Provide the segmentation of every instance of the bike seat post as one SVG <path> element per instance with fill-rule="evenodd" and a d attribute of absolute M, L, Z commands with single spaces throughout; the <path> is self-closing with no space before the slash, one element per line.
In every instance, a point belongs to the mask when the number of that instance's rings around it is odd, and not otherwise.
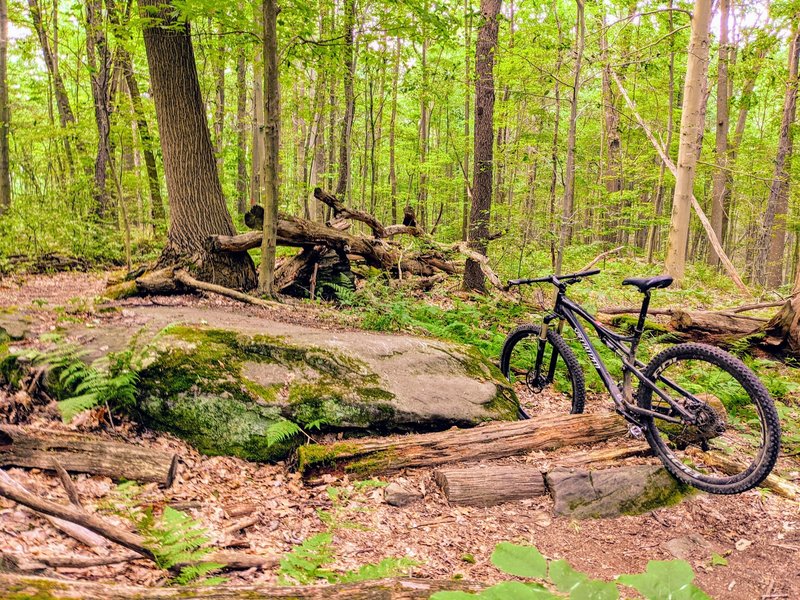
<path fill-rule="evenodd" d="M 644 294 L 642 305 L 638 321 L 635 330 L 638 337 L 643 333 L 645 325 L 645 321 L 651 297 L 649 289 Z"/>

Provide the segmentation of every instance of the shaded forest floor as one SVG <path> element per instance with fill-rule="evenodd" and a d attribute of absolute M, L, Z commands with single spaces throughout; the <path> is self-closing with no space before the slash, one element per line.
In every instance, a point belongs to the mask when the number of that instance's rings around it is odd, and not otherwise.
<path fill-rule="evenodd" d="M 413 576 L 443 578 L 458 577 L 490 583 L 504 578 L 488 560 L 498 541 L 535 544 L 547 557 L 568 559 L 575 567 L 595 577 L 609 579 L 618 574 L 643 571 L 649 559 L 687 558 L 697 572 L 697 584 L 715 598 L 800 598 L 800 512 L 798 504 L 757 489 L 731 498 L 697 493 L 676 506 L 637 516 L 578 521 L 554 515 L 549 497 L 486 508 L 450 507 L 435 485 L 430 470 L 411 471 L 378 483 L 331 476 L 308 486 L 283 465 L 258 465 L 233 458 L 205 457 L 171 436 L 139 431 L 133 423 L 119 424 L 117 433 L 133 443 L 176 451 L 184 461 L 176 482 L 168 491 L 142 485 L 136 502 L 158 506 L 170 504 L 199 519 L 216 545 L 279 558 L 314 533 L 333 530 L 334 569 L 348 570 L 389 557 L 409 557 L 418 563 L 410 569 Z M 463 316 L 450 330 L 451 337 L 472 338 L 462 328 L 472 306 L 468 297 L 452 301 L 453 292 L 429 295 L 430 310 L 401 298 L 375 312 L 356 315 L 357 311 L 265 309 L 240 305 L 218 297 L 177 296 L 151 299 L 134 299 L 113 303 L 111 311 L 102 311 L 92 302 L 105 286 L 105 275 L 62 274 L 11 278 L 0 281 L 0 307 L 27 315 L 32 334 L 55 332 L 65 323 L 82 323 L 101 328 L 109 320 L 126 319 L 125 305 L 146 303 L 188 305 L 229 310 L 286 322 L 311 324 L 323 328 L 353 328 L 365 325 L 392 330 L 392 320 L 419 319 L 427 310 L 432 324 L 440 318 L 439 308 Z M 0 550 L 36 555 L 88 554 L 87 550 L 30 512 L 2 499 L 0 506 Z M 164 572 L 145 561 L 86 569 L 57 569 L 61 577 L 155 585 L 165 582 Z M 86 506 L 101 506 L 119 495 L 118 487 L 106 478 L 76 476 L 76 484 Z M 12 469 L 10 474 L 42 495 L 65 502 L 66 497 L 57 479 L 47 473 Z M 383 501 L 383 483 L 401 480 L 422 493 L 423 499 L 404 508 L 392 507 Z M 507 308 L 509 322 L 475 333 L 475 343 L 488 353 L 516 322 L 525 320 L 525 312 Z M 277 582 L 275 570 L 230 573 L 229 582 Z M 557 455 L 537 453 L 500 462 L 537 463 L 557 460 Z M 797 458 L 782 458 L 781 470 L 788 479 L 800 480 Z M 255 522 L 243 531 L 228 530 L 243 510 L 250 510 Z M 38 414 L 30 426 L 62 426 Z M 602 410 L 608 399 L 592 394 L 591 410 Z M 77 426 L 97 432 L 97 420 L 83 419 Z M 726 556 L 727 565 L 711 566 L 714 553 Z M 791 388 L 786 401 L 796 407 L 796 392 Z M 354 306 L 360 301 L 354 298 L 345 303 Z"/>

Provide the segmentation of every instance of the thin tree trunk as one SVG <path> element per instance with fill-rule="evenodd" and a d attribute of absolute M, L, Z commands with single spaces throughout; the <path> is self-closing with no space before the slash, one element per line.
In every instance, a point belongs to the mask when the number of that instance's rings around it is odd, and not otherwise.
<path fill-rule="evenodd" d="M 335 195 L 344 201 L 350 188 L 351 138 L 355 110 L 354 87 L 355 65 L 354 35 L 355 23 L 355 0 L 345 0 L 344 13 L 345 20 L 344 29 L 344 39 L 345 47 L 344 52 L 346 65 L 344 76 L 345 112 L 341 131 L 338 180 Z"/>
<path fill-rule="evenodd" d="M 252 134 L 251 169 L 251 188 L 250 195 L 251 205 L 262 205 L 264 160 L 264 101 L 263 90 L 264 70 L 262 49 L 258 47 L 253 60 L 253 111 Z M 254 3 L 254 18 L 256 31 L 261 32 L 263 28 L 263 11 L 258 3 Z"/>
<path fill-rule="evenodd" d="M 199 84 L 189 24 L 178 17 L 174 6 L 161 0 L 139 0 L 140 14 L 148 21 L 143 34 L 160 134 L 171 216 L 167 243 L 158 262 L 159 267 L 191 263 L 198 279 L 234 288 L 250 289 L 257 283 L 253 262 L 247 253 L 215 253 L 208 248 L 207 239 L 212 235 L 232 235 L 235 231 L 225 203 L 217 170 Z"/>
<path fill-rule="evenodd" d="M 463 169 L 464 181 L 462 203 L 462 241 L 468 241 L 469 211 L 471 196 L 470 182 L 467 174 L 470 172 L 470 154 L 471 150 L 470 139 L 471 80 L 473 75 L 471 68 L 470 60 L 472 41 L 472 0 L 464 0 L 464 20 L 465 34 L 464 38 L 465 58 L 464 108 L 464 152 Z"/>
<path fill-rule="evenodd" d="M 684 276 L 695 171 L 701 148 L 703 130 L 704 104 L 706 98 L 707 80 L 707 67 L 709 52 L 709 29 L 711 6 L 710 0 L 695 0 L 692 22 L 692 28 L 687 57 L 687 71 L 684 85 L 683 104 L 680 132 L 680 141 L 675 188 L 665 268 L 667 272 L 680 282 Z"/>
<path fill-rule="evenodd" d="M 7 61 L 8 39 L 8 13 L 7 0 L 0 0 L 0 216 L 11 207 L 11 192 L 9 146 L 8 138 L 10 123 L 10 114 L 8 102 Z"/>
<path fill-rule="evenodd" d="M 487 247 L 488 229 L 491 213 L 492 191 L 495 93 L 494 88 L 494 57 L 497 46 L 499 25 L 498 16 L 500 10 L 501 0 L 481 0 L 481 14 L 483 22 L 478 32 L 476 47 L 476 62 L 474 148 L 473 196 L 470 220 L 470 248 L 486 256 Z M 471 259 L 467 259 L 464 272 L 464 288 L 472 290 L 485 291 L 485 277 L 479 263 Z"/>
<path fill-rule="evenodd" d="M 103 219 L 107 216 L 110 203 L 110 192 L 108 188 L 108 170 L 111 152 L 110 146 L 111 90 L 111 54 L 104 31 L 106 18 L 103 12 L 102 0 L 90 0 L 86 5 L 87 53 L 95 115 L 98 132 L 98 144 L 95 162 L 93 195 L 94 199 L 94 210 L 99 218 Z"/>
<path fill-rule="evenodd" d="M 620 161 L 621 145 L 619 129 L 619 114 L 616 106 L 615 95 L 612 89 L 610 71 L 610 60 L 606 35 L 605 13 L 601 22 L 602 30 L 600 39 L 601 49 L 601 59 L 603 63 L 602 88 L 604 123 L 604 134 L 605 142 L 604 146 L 606 161 L 603 176 L 605 188 L 608 196 L 610 214 L 606 219 L 606 231 L 604 237 L 606 241 L 611 242 L 615 241 L 619 224 L 619 199 L 618 194 L 622 188 L 621 167 Z"/>
<path fill-rule="evenodd" d="M 218 35 L 217 42 L 219 46 L 217 50 L 215 59 L 216 100 L 214 126 L 215 136 L 215 149 L 216 161 L 220 179 L 224 180 L 223 158 L 224 142 L 225 93 L 225 80 L 226 56 L 222 24 L 220 23 L 217 31 Z"/>
<path fill-rule="evenodd" d="M 663 212 L 663 202 L 666 190 L 664 182 L 666 169 L 665 161 L 660 161 L 660 167 L 656 195 L 654 201 L 654 224 L 648 229 L 647 250 L 647 262 L 652 263 L 656 247 L 659 243 L 661 226 L 658 222 Z M 670 36 L 670 42 L 668 96 L 667 135 L 665 150 L 668 155 L 671 149 L 674 130 L 674 117 L 675 89 L 674 66 L 675 59 L 674 36 Z M 673 17 L 671 9 L 668 18 L 669 31 L 673 31 Z M 673 8 L 673 0 L 670 0 L 669 9 Z"/>
<path fill-rule="evenodd" d="M 263 9 L 263 34 L 265 121 L 265 167 L 263 203 L 264 209 L 263 235 L 261 247 L 261 261 L 259 273 L 259 294 L 270 297 L 275 297 L 274 282 L 274 274 L 277 237 L 279 190 L 280 95 L 278 78 L 277 17 L 279 11 L 276 0 L 264 0 Z"/>
<path fill-rule="evenodd" d="M 561 50 L 563 46 L 563 31 L 558 15 L 558 2 L 554 0 L 553 7 L 553 12 L 558 31 L 558 46 L 557 59 L 555 67 L 554 95 L 555 109 L 552 144 L 551 149 L 551 173 L 549 193 L 548 218 L 548 231 L 550 235 L 550 251 L 551 263 L 554 269 L 556 264 L 556 250 L 554 241 L 555 227 L 555 209 L 556 193 L 558 182 L 558 160 L 561 99 L 559 74 L 563 61 L 563 55 Z"/>
<path fill-rule="evenodd" d="M 777 288 L 782 282 L 783 255 L 785 240 L 785 221 L 788 204 L 789 180 L 788 167 L 791 156 L 792 128 L 795 119 L 798 88 L 798 59 L 800 59 L 800 22 L 795 15 L 794 31 L 789 52 L 789 65 L 778 146 L 776 154 L 774 175 L 763 221 L 757 242 L 754 264 L 754 279 L 756 283 Z"/>
<path fill-rule="evenodd" d="M 728 166 L 729 96 L 729 87 L 728 68 L 731 51 L 729 44 L 729 29 L 728 24 L 730 9 L 730 0 L 720 0 L 720 32 L 718 57 L 716 119 L 715 162 L 716 169 L 713 179 L 711 221 L 712 227 L 721 243 L 725 242 L 724 216 L 726 191 L 730 184 L 730 178 Z M 719 265 L 719 259 L 713 249 L 709 248 L 707 260 L 711 266 Z"/>
<path fill-rule="evenodd" d="M 393 63 L 392 90 L 390 123 L 389 142 L 389 178 L 391 198 L 391 224 L 398 224 L 397 201 L 398 187 L 396 169 L 396 128 L 399 78 L 401 50 L 401 42 L 398 35 L 395 40 L 395 49 Z"/>
<path fill-rule="evenodd" d="M 70 171 L 74 173 L 75 160 L 72 151 L 73 141 L 81 159 L 86 149 L 83 144 L 69 129 L 76 121 L 71 106 L 64 82 L 58 68 L 57 57 L 53 52 L 42 20 L 41 9 L 37 0 L 28 0 L 32 21 L 41 45 L 45 64 L 53 81 L 53 85 L 60 123 L 63 128 L 68 130 L 64 139 L 65 151 Z"/>
<path fill-rule="evenodd" d="M 567 142 L 567 152 L 565 172 L 565 184 L 562 202 L 562 217 L 559 240 L 559 245 L 556 260 L 555 269 L 556 273 L 561 273 L 564 249 L 571 241 L 573 232 L 575 209 L 574 204 L 575 188 L 575 160 L 577 116 L 577 105 L 580 89 L 580 73 L 584 50 L 585 36 L 584 1 L 576 0 L 577 11 L 576 24 L 575 63 L 573 71 L 573 82 L 571 98 L 570 117 Z"/>
<path fill-rule="evenodd" d="M 430 106 L 428 98 L 429 93 L 427 56 L 428 46 L 428 39 L 423 36 L 421 60 L 422 80 L 420 88 L 420 118 L 418 127 L 419 184 L 417 198 L 417 209 L 416 214 L 423 228 L 427 229 L 427 218 L 428 172 L 427 159 L 429 147 L 430 115 Z"/>
<path fill-rule="evenodd" d="M 236 183 L 237 207 L 240 214 L 245 213 L 248 209 L 248 202 L 247 197 L 248 191 L 247 155 L 246 117 L 247 101 L 247 64 L 244 49 L 240 48 L 237 55 L 237 117 L 236 121 L 237 139 L 237 178 Z"/>

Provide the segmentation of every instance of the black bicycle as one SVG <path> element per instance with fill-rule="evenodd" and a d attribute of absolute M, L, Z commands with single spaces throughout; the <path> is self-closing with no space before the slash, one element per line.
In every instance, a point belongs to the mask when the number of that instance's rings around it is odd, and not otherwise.
<path fill-rule="evenodd" d="M 646 365 L 635 357 L 644 329 L 652 289 L 667 288 L 674 279 L 665 275 L 648 278 L 628 278 L 621 283 L 636 287 L 644 296 L 638 320 L 629 336 L 607 329 L 566 295 L 567 287 L 601 271 L 596 269 L 573 274 L 509 281 L 510 286 L 551 282 L 557 289 L 554 307 L 544 318 L 542 325 L 522 325 L 511 332 L 504 343 L 500 365 L 503 373 L 521 393 L 532 393 L 548 408 L 568 409 L 573 413 L 583 413 L 586 397 L 584 374 L 577 357 L 561 334 L 565 322 L 571 327 L 614 402 L 616 411 L 629 421 L 632 435 L 644 436 L 665 466 L 675 477 L 704 491 L 722 494 L 740 493 L 757 485 L 767 477 L 777 461 L 780 443 L 780 425 L 774 403 L 762 382 L 742 361 L 717 347 L 695 343 L 673 345 L 659 353 Z M 616 383 L 578 317 L 589 323 L 599 338 L 621 361 L 622 381 Z M 639 381 L 634 392 L 633 378 Z M 522 409 L 521 417 L 530 418 Z"/>

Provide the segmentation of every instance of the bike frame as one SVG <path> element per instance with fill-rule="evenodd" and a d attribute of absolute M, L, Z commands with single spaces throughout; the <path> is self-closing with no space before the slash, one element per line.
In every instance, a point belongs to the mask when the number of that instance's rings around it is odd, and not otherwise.
<path fill-rule="evenodd" d="M 553 320 L 558 320 L 557 332 L 561 332 L 565 321 L 575 332 L 578 339 L 612 398 L 618 412 L 629 421 L 641 427 L 643 423 L 637 418 L 642 416 L 658 418 L 670 422 L 682 424 L 695 422 L 694 414 L 672 399 L 641 372 L 645 364 L 636 359 L 636 351 L 644 329 L 645 318 L 650 300 L 650 292 L 646 292 L 637 324 L 632 335 L 621 335 L 607 328 L 598 322 L 582 307 L 566 297 L 566 283 L 553 281 L 558 290 L 553 311 L 544 318 L 538 345 L 535 367 L 536 382 L 540 380 L 541 368 L 543 363 L 548 330 Z M 631 381 L 631 375 L 635 376 L 641 384 L 647 387 L 669 404 L 669 406 L 683 418 L 677 418 L 659 412 L 641 408 L 634 404 Z M 622 390 L 612 377 L 580 321 L 579 317 L 589 323 L 597 334 L 601 342 L 619 357 L 623 366 L 623 382 Z M 699 405 L 702 401 L 667 378 L 659 376 L 658 380 Z M 557 351 L 553 348 L 546 381 L 551 382 L 554 376 L 557 360 Z"/>

